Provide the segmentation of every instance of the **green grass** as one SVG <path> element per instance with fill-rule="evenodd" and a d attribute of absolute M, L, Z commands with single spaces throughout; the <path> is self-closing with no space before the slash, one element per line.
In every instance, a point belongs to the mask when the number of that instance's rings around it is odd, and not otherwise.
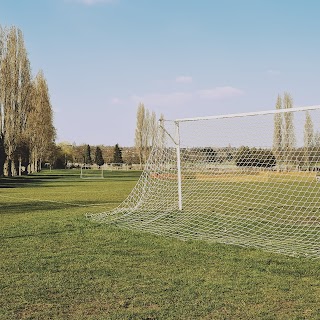
<path fill-rule="evenodd" d="M 77 171 L 73 170 L 48 172 L 24 178 L 0 179 L 0 319 L 296 319 L 320 319 L 320 261 L 286 257 L 261 251 L 199 241 L 184 241 L 121 229 L 105 224 L 95 224 L 85 219 L 85 214 L 109 210 L 115 207 L 127 196 L 139 177 L 139 172 L 110 172 L 104 180 L 81 180 Z"/>

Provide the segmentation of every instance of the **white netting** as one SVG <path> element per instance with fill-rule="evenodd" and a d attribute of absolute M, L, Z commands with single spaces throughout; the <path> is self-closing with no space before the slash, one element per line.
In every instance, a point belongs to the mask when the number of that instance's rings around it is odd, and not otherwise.
<path fill-rule="evenodd" d="M 113 223 L 120 226 L 183 239 L 195 239 L 263 248 L 268 251 L 314 258 L 320 258 L 320 107 L 311 108 L 289 109 L 254 114 L 215 117 L 204 119 L 190 119 L 162 122 L 163 129 L 159 129 L 158 138 L 145 169 L 135 187 L 125 201 L 114 211 L 90 215 L 94 221 Z M 179 154 L 181 163 L 179 168 Z"/>

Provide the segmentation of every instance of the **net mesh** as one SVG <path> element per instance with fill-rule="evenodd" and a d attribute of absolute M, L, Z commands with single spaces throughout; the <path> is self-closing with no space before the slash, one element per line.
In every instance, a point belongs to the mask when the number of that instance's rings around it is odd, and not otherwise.
<path fill-rule="evenodd" d="M 320 109 L 300 108 L 253 114 L 216 117 L 190 120 L 163 121 L 159 129 L 156 144 L 153 148 L 148 162 L 137 184 L 128 197 L 119 207 L 110 212 L 104 212 L 89 216 L 95 221 L 112 223 L 125 228 L 142 230 L 156 234 L 184 239 L 194 239 L 261 248 L 265 250 L 295 256 L 320 258 Z"/>

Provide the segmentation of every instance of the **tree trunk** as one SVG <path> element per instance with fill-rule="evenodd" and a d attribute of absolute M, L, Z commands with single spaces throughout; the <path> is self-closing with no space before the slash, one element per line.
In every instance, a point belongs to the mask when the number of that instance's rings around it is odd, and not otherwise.
<path fill-rule="evenodd" d="M 21 176 L 22 174 L 22 159 L 20 155 L 19 160 L 19 164 L 18 175 Z"/>
<path fill-rule="evenodd" d="M 12 177 L 12 160 L 8 158 L 7 159 L 7 175 L 8 177 Z"/>

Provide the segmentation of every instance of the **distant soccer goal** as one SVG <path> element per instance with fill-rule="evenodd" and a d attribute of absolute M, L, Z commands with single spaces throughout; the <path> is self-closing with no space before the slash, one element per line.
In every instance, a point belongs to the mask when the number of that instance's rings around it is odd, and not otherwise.
<path fill-rule="evenodd" d="M 120 170 L 127 171 L 129 170 L 129 165 L 125 163 L 107 163 L 105 164 L 104 165 L 104 169 L 107 170 L 112 171 L 116 171 Z"/>
<path fill-rule="evenodd" d="M 194 239 L 259 248 L 272 252 L 320 259 L 320 106 L 307 107 L 284 109 L 252 113 L 162 121 L 159 126 L 157 141 L 139 181 L 127 199 L 116 210 L 90 215 L 93 221 L 112 223 L 125 228 L 147 231 L 155 234 L 186 239 Z"/>
<path fill-rule="evenodd" d="M 81 167 L 80 176 L 81 179 L 103 179 L 104 177 L 104 170 L 103 166 L 100 166 L 100 167 L 96 165 L 83 164 Z"/>

